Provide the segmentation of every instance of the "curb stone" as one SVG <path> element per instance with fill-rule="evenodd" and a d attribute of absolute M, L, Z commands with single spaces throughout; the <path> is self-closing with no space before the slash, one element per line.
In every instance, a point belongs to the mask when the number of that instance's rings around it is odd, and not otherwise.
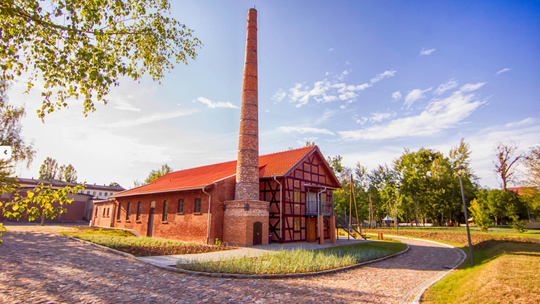
<path fill-rule="evenodd" d="M 264 275 L 244 275 L 236 274 L 214 273 L 201 272 L 186 270 L 170 266 L 164 266 L 153 264 L 143 260 L 141 260 L 131 254 L 116 250 L 111 248 L 75 238 L 71 236 L 65 236 L 68 238 L 97 248 L 106 251 L 132 259 L 155 267 L 174 272 L 185 273 L 183 274 L 206 276 L 212 277 L 227 278 L 250 279 L 274 279 L 291 278 L 322 275 L 349 270 L 395 257 L 403 254 L 409 251 L 410 245 L 404 244 L 408 247 L 404 250 L 395 254 L 387 256 L 374 260 L 368 261 L 345 267 L 323 271 L 306 273 L 286 274 Z"/>

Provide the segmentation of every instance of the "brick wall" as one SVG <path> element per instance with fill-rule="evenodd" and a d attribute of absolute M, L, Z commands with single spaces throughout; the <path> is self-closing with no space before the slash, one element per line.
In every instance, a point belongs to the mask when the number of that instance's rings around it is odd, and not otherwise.
<path fill-rule="evenodd" d="M 243 246 L 253 246 L 253 227 L 255 222 L 262 222 L 262 245 L 268 244 L 269 221 L 268 202 L 260 201 L 242 201 L 237 200 L 233 201 L 225 201 L 226 209 L 224 216 L 224 221 L 223 240 L 230 245 Z M 249 210 L 245 211 L 245 204 L 249 204 Z"/>
<path fill-rule="evenodd" d="M 201 243 L 206 243 L 208 223 L 208 212 L 209 196 L 200 190 L 192 190 L 188 191 L 181 191 L 116 198 L 116 205 L 121 207 L 120 219 L 114 218 L 114 226 L 119 228 L 132 229 L 144 235 L 148 235 L 148 228 L 150 209 L 153 201 L 155 206 L 152 236 L 154 237 Z M 204 190 L 212 196 L 211 209 L 210 243 L 214 243 L 216 238 L 223 240 L 223 202 L 234 198 L 234 190 L 235 178 L 233 177 L 216 183 L 213 188 Z M 162 220 L 165 200 L 169 201 L 166 221 Z M 195 213 L 195 202 L 197 198 L 201 199 L 201 212 Z M 178 213 L 178 206 L 180 198 L 184 200 L 184 208 L 183 213 Z M 141 210 L 140 219 L 137 220 L 138 202 L 141 202 Z M 129 216 L 127 215 L 128 203 L 131 203 Z"/>

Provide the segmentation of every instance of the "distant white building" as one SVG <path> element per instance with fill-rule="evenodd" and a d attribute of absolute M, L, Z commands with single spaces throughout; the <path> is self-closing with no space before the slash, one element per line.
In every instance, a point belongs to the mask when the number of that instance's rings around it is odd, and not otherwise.
<path fill-rule="evenodd" d="M 72 203 L 65 206 L 67 210 L 59 219 L 64 220 L 84 220 L 89 221 L 92 217 L 94 201 L 106 200 L 110 196 L 125 190 L 122 186 L 116 186 L 98 185 L 94 184 L 86 184 L 84 190 L 75 195 L 70 195 L 69 198 L 74 200 Z M 70 183 L 58 180 L 48 180 L 29 178 L 17 178 L 20 187 L 17 191 L 31 190 L 37 187 L 41 183 L 53 189 L 63 188 L 67 186 L 74 187 L 78 185 L 82 185 L 82 183 Z M 6 193 L 1 198 L 2 201 L 11 201 L 13 198 L 13 193 Z M 0 218 L 0 220 L 5 220 L 7 219 Z"/>

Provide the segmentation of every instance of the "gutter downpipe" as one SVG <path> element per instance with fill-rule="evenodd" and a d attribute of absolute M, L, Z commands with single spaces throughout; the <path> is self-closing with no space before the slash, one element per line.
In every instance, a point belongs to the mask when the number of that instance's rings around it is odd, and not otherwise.
<path fill-rule="evenodd" d="M 211 195 L 205 191 L 205 187 L 201 188 L 202 192 L 208 195 L 209 197 L 208 217 L 207 220 L 207 244 L 209 244 L 209 238 L 210 228 L 210 224 L 211 216 L 210 218 L 211 212 Z"/>
<path fill-rule="evenodd" d="M 319 192 L 318 192 L 317 196 L 318 204 L 317 208 L 318 210 L 318 218 L 321 215 L 320 209 L 322 206 L 322 202 L 320 200 L 320 195 L 321 193 L 326 191 L 327 189 L 327 187 L 323 187 L 325 188 Z M 321 237 L 320 234 L 320 227 L 317 227 L 317 232 L 319 240 L 319 242 Z M 317 217 L 317 225 L 319 225 L 318 219 Z M 324 238 L 323 240 L 323 245 L 324 243 Z"/>
<path fill-rule="evenodd" d="M 282 185 L 276 178 L 276 176 L 274 176 L 274 180 L 279 184 L 280 188 L 280 218 L 279 222 L 280 228 L 280 235 L 279 240 L 280 238 L 280 243 L 282 243 L 282 238 L 283 230 L 281 229 L 282 225 L 282 205 L 283 207 L 282 202 L 283 198 L 282 193 Z"/>

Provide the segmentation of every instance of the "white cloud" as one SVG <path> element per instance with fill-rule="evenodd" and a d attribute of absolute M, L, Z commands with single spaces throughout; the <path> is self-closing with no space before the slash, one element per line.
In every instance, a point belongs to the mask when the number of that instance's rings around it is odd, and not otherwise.
<path fill-rule="evenodd" d="M 345 63 L 346 65 L 350 65 L 350 62 L 346 61 Z"/>
<path fill-rule="evenodd" d="M 388 112 L 384 113 L 376 112 L 375 113 L 371 113 L 370 121 L 375 122 L 380 122 L 382 121 L 396 116 L 396 113 L 394 112 Z"/>
<path fill-rule="evenodd" d="M 330 47 L 329 51 L 333 51 L 335 49 L 331 48 Z"/>
<path fill-rule="evenodd" d="M 399 101 L 401 99 L 402 95 L 399 91 L 395 91 L 397 92 L 392 93 L 392 97 L 394 102 L 397 101 Z"/>
<path fill-rule="evenodd" d="M 322 123 L 326 121 L 332 116 L 333 116 L 335 112 L 334 110 L 326 109 L 325 110 L 322 116 L 316 119 L 313 123 L 315 125 L 321 124 Z"/>
<path fill-rule="evenodd" d="M 133 95 L 129 95 L 125 97 L 115 91 L 113 91 L 107 96 L 107 100 L 114 106 L 112 107 L 119 110 L 128 111 L 139 112 L 142 110 L 141 109 L 132 105 L 127 99 L 133 99 Z"/>
<path fill-rule="evenodd" d="M 229 108 L 238 109 L 239 107 L 235 105 L 230 102 L 221 102 L 223 101 L 215 102 L 213 101 L 203 97 L 199 97 L 192 101 L 195 103 L 197 101 L 206 105 L 207 105 L 208 108 Z"/>
<path fill-rule="evenodd" d="M 467 84 L 463 85 L 460 89 L 461 92 L 468 92 L 476 90 L 483 86 L 483 85 L 487 83 L 483 82 L 485 83 L 469 84 Z"/>
<path fill-rule="evenodd" d="M 368 118 L 366 117 L 357 118 L 357 116 L 355 116 L 355 120 L 357 124 L 363 125 L 364 123 L 368 121 Z"/>
<path fill-rule="evenodd" d="M 499 74 L 512 70 L 509 68 L 505 68 L 501 70 L 496 73 L 495 76 L 501 75 Z"/>
<path fill-rule="evenodd" d="M 102 126 L 111 128 L 118 127 L 129 127 L 141 125 L 159 121 L 185 116 L 188 116 L 200 112 L 197 110 L 183 110 L 179 111 L 164 113 L 155 113 L 151 115 L 145 116 L 139 118 L 128 120 L 122 120 L 110 123 L 103 124 L 99 126 Z"/>
<path fill-rule="evenodd" d="M 385 78 L 392 77 L 395 75 L 396 71 L 394 70 L 388 71 L 388 70 L 384 72 L 377 75 L 373 78 L 371 79 L 371 83 L 375 83 Z"/>
<path fill-rule="evenodd" d="M 386 124 L 378 125 L 361 130 L 342 131 L 338 132 L 343 140 L 378 139 L 385 139 L 403 137 L 428 136 L 439 132 L 446 129 L 453 128 L 460 122 L 466 118 L 486 101 L 475 100 L 474 94 L 463 95 L 459 91 L 444 99 L 430 102 L 423 112 L 416 116 L 401 118 L 393 120 Z"/>
<path fill-rule="evenodd" d="M 411 91 L 409 91 L 405 98 L 405 100 L 404 105 L 408 108 L 416 101 L 420 99 L 425 98 L 424 93 L 433 89 L 431 87 L 425 90 L 415 89 Z"/>
<path fill-rule="evenodd" d="M 341 82 L 343 76 L 349 74 L 351 70 L 344 70 L 338 77 L 334 76 L 334 79 L 338 79 L 340 81 L 325 79 L 315 82 L 312 88 L 301 83 L 296 83 L 293 87 L 289 89 L 288 95 L 290 103 L 294 103 L 297 108 L 302 106 L 308 104 L 311 98 L 317 102 L 331 102 L 340 100 L 349 103 L 354 102 L 359 94 L 353 93 L 357 91 L 362 91 L 372 86 L 376 82 L 388 77 L 394 76 L 397 71 L 386 71 L 375 76 L 371 81 L 371 83 L 366 83 L 358 85 L 351 85 Z M 275 98 L 283 96 L 282 93 Z"/>
<path fill-rule="evenodd" d="M 441 95 L 442 94 L 446 91 L 454 88 L 458 86 L 458 82 L 454 79 L 449 79 L 449 80 L 442 84 L 438 86 L 438 87 L 433 93 L 437 95 Z"/>
<path fill-rule="evenodd" d="M 422 48 L 422 50 L 420 52 L 420 56 L 431 55 L 431 53 L 432 53 L 437 49 L 428 49 Z"/>
<path fill-rule="evenodd" d="M 284 126 L 277 128 L 280 130 L 287 133 L 296 132 L 303 134 L 307 133 L 320 134 L 335 135 L 335 133 L 330 131 L 326 129 L 309 127 L 282 127 Z"/>
<path fill-rule="evenodd" d="M 513 122 L 505 124 L 505 127 L 509 128 L 512 127 L 524 125 L 531 124 L 535 122 L 537 120 L 533 118 L 527 118 L 517 122 Z"/>
<path fill-rule="evenodd" d="M 281 89 L 280 89 L 272 96 L 271 100 L 275 101 L 275 103 L 279 103 L 280 102 L 286 97 L 286 93 Z"/>

